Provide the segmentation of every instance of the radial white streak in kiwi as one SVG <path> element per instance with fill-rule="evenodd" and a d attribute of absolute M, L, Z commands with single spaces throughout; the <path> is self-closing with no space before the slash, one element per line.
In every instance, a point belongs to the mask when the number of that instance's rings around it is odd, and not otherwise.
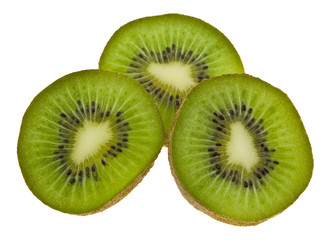
<path fill-rule="evenodd" d="M 145 159 L 145 151 L 141 153 L 141 150 L 145 149 L 147 150 L 145 145 L 143 143 L 139 142 L 135 143 L 137 142 L 130 141 L 130 142 L 125 143 L 129 145 L 129 148 L 126 148 L 125 151 L 128 154 L 132 154 L 134 157 L 134 161 L 138 159 L 138 158 Z M 130 150 L 130 148 L 132 149 L 134 150 Z"/>
<path fill-rule="evenodd" d="M 57 122 L 54 120 L 60 117 L 60 115 L 54 112 L 49 108 L 51 107 L 47 108 L 48 112 L 52 114 L 53 116 L 54 114 L 54 118 L 50 118 L 50 119 L 43 116 L 40 117 L 46 122 L 50 123 L 56 127 L 56 129 L 60 128 L 64 129 L 63 126 L 62 126 Z M 66 122 L 67 124 L 74 129 L 76 129 L 76 127 L 67 121 Z"/>
<path fill-rule="evenodd" d="M 53 145 L 58 146 L 58 142 L 55 142 L 43 140 L 34 140 L 35 143 L 44 144 L 44 143 L 49 144 L 55 144 Z"/>
<path fill-rule="evenodd" d="M 224 192 L 224 196 L 228 195 L 226 194 L 232 195 L 233 194 L 231 190 L 230 192 L 230 188 L 232 185 L 230 181 L 222 181 L 226 183 L 223 184 L 226 184 L 227 187 L 225 188 L 226 187 L 223 188 Z"/>
<path fill-rule="evenodd" d="M 129 170 L 126 166 L 127 166 L 127 164 L 123 165 L 120 161 L 120 160 L 117 159 L 113 160 L 117 162 L 115 163 L 124 170 L 125 173 L 126 171 L 128 174 Z M 123 172 L 123 171 L 120 171 L 122 172 Z"/>
<path fill-rule="evenodd" d="M 169 85 L 174 87 L 182 91 L 185 91 L 196 85 L 191 75 L 191 67 L 180 62 L 173 62 L 166 64 L 162 64 L 152 63 L 148 65 L 147 70 L 150 73 L 154 76 L 162 83 L 165 85 Z"/>
<path fill-rule="evenodd" d="M 191 39 L 190 44 L 187 49 L 188 51 L 194 49 L 200 49 L 198 48 L 200 47 L 195 45 L 194 47 L 195 42 L 197 42 L 202 43 L 206 41 L 201 41 L 199 37 L 197 36 L 199 35 L 195 35 L 193 39 Z M 187 58 L 187 62 L 190 63 L 192 58 L 194 57 L 194 54 L 192 54 L 188 57 L 190 58 Z"/>
<path fill-rule="evenodd" d="M 209 172 L 209 173 L 202 176 L 195 180 L 191 185 L 191 187 L 195 186 L 196 184 L 200 182 L 204 179 L 208 177 L 210 178 L 213 174 L 213 172 Z"/>
<path fill-rule="evenodd" d="M 119 88 L 117 94 L 116 92 L 116 97 L 112 104 L 111 108 L 113 113 L 119 112 L 118 111 L 122 108 L 120 107 L 126 106 L 123 104 L 125 104 L 127 100 L 128 101 L 128 97 L 123 94 L 123 89 L 121 88 Z M 126 101 L 125 102 L 122 102 L 122 99 L 126 99 Z"/>
<path fill-rule="evenodd" d="M 215 195 L 217 195 L 219 191 L 223 189 L 224 188 L 223 185 L 228 182 L 226 181 L 225 181 L 223 178 L 221 182 L 218 186 L 217 189 L 214 194 Z"/>
<path fill-rule="evenodd" d="M 230 125 L 231 130 L 230 139 L 227 144 L 227 148 L 228 162 L 231 164 L 236 164 L 241 166 L 247 170 L 249 173 L 251 170 L 259 160 L 258 154 L 256 150 L 254 145 L 253 138 L 240 121 L 236 121 Z"/>
<path fill-rule="evenodd" d="M 110 180 L 111 183 L 115 181 L 113 179 L 112 172 L 110 175 L 110 171 L 104 170 L 106 171 L 102 171 L 103 174 L 105 174 L 104 177 L 105 175 L 109 178 L 107 179 Z M 107 181 L 108 182 L 109 184 L 109 181 Z M 85 177 L 84 179 L 86 179 Z"/>
<path fill-rule="evenodd" d="M 58 137 L 58 129 L 53 127 L 53 128 L 50 127 L 41 123 L 39 123 L 39 127 L 41 128 L 36 131 L 31 131 L 32 133 L 37 134 L 41 134 L 41 135 L 46 132 L 50 132 L 48 133 L 54 132 L 54 135 L 55 133 Z"/>
<path fill-rule="evenodd" d="M 118 177 L 123 178 L 123 175 L 119 173 L 121 172 L 117 171 L 117 170 L 114 165 L 113 163 L 111 166 L 112 168 L 110 169 L 116 173 Z"/>
<path fill-rule="evenodd" d="M 189 166 L 193 167 L 194 166 L 198 165 L 205 164 L 205 163 L 207 160 L 206 161 L 204 157 L 202 160 L 197 161 L 189 162 Z"/>
<path fill-rule="evenodd" d="M 168 113 L 168 109 L 170 105 L 168 102 L 165 102 L 166 98 L 165 99 L 165 95 L 163 95 L 159 102 L 161 104 L 164 106 L 165 106 L 161 112 L 160 108 L 159 110 L 161 114 L 161 116 L 164 116 L 164 119 Z M 165 86 L 165 92 L 170 93 L 175 91 L 172 91 L 173 87 L 168 85 L 169 86 Z M 168 99 L 167 99 L 168 101 L 170 100 Z M 155 96 L 156 98 L 156 95 Z"/>
<path fill-rule="evenodd" d="M 66 174 L 66 171 L 63 171 L 63 172 L 60 171 L 61 167 L 59 167 L 53 171 L 51 172 L 53 173 L 48 175 L 48 179 L 53 179 L 50 181 L 48 181 L 53 183 L 49 186 L 49 189 L 55 188 L 55 187 L 59 181 L 63 179 L 65 174 Z M 67 184 L 62 185 L 61 183 L 61 188 L 58 192 L 58 188 L 56 191 L 53 191 L 57 193 L 57 195 L 60 195 L 63 190 Z M 58 172 L 61 172 L 61 173 L 62 174 L 58 175 L 56 179 L 55 178 L 55 182 L 52 177 L 52 176 L 57 174 Z M 69 179 L 70 178 L 66 179 L 66 183 L 68 183 Z M 71 167 L 72 164 L 71 164 L 67 167 Z"/>
<path fill-rule="evenodd" d="M 81 121 L 81 120 L 80 116 L 77 115 L 75 110 L 72 108 L 73 104 L 75 105 L 77 104 L 76 101 L 73 100 L 72 102 L 67 102 L 69 101 L 65 98 L 62 98 L 63 103 L 65 103 L 63 104 L 59 104 L 55 103 L 60 110 L 65 113 L 66 111 L 63 110 L 62 105 L 64 106 L 64 104 L 67 106 L 67 107 L 75 117 Z M 69 89 L 67 89 L 68 94 L 71 98 L 71 94 Z"/>
<path fill-rule="evenodd" d="M 108 122 L 97 123 L 88 121 L 85 121 L 83 126 L 77 133 L 75 137 L 75 143 L 73 149 L 72 156 L 72 160 L 78 165 L 83 162 L 87 158 L 91 156 L 96 153 L 101 147 L 113 137 L 113 134 L 109 126 Z"/>

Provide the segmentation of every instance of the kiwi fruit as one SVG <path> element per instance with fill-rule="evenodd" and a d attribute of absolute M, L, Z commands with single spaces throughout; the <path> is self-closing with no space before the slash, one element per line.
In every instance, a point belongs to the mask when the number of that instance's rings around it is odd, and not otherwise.
<path fill-rule="evenodd" d="M 101 211 L 117 202 L 127 195 L 142 179 L 151 167 L 163 145 L 163 131 L 161 118 L 157 108 L 151 96 L 134 80 L 125 75 L 99 70 L 86 70 L 67 75 L 54 82 L 37 95 L 29 106 L 24 115 L 21 126 L 18 142 L 18 159 L 21 170 L 26 183 L 34 195 L 47 205 L 62 212 L 74 214 L 89 214 Z"/>
<path fill-rule="evenodd" d="M 175 115 L 184 98 L 191 89 L 199 83 L 211 77 L 227 73 L 243 73 L 244 71 L 240 57 L 231 43 L 220 31 L 202 20 L 188 16 L 176 14 L 168 14 L 164 15 L 141 18 L 128 23 L 117 30 L 108 42 L 101 56 L 99 63 L 99 68 L 123 73 L 129 75 L 137 81 L 150 93 L 157 103 L 161 115 L 163 120 L 165 135 L 165 146 L 168 142 L 168 135 L 172 127 Z"/>
<path fill-rule="evenodd" d="M 313 169 L 313 157 L 310 143 L 299 114 L 290 100 L 282 91 L 259 79 L 245 74 L 229 74 L 213 78 L 196 86 L 186 98 L 177 115 L 169 144 L 169 158 L 172 174 L 183 196 L 196 208 L 216 219 L 234 225 L 256 225 L 281 212 L 293 203 L 306 188 L 311 178 Z"/>

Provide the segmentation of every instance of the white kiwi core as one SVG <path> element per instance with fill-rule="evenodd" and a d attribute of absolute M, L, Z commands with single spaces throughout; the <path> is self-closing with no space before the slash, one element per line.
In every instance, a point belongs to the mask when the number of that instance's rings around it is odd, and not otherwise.
<path fill-rule="evenodd" d="M 108 123 L 109 122 L 104 122 L 98 123 L 89 121 L 85 121 L 83 127 L 79 129 L 75 136 L 75 139 L 72 154 L 71 156 L 74 163 L 79 164 L 84 162 L 84 160 L 92 156 L 98 152 L 108 141 L 112 139 L 113 133 Z"/>
<path fill-rule="evenodd" d="M 185 91 L 196 85 L 196 84 L 193 79 L 192 75 L 192 71 L 190 66 L 185 64 L 181 62 L 171 62 L 169 63 L 152 63 L 147 67 L 147 71 L 152 75 L 158 79 L 162 84 L 171 86 L 172 87 L 182 91 Z"/>
<path fill-rule="evenodd" d="M 228 163 L 241 166 L 243 168 L 249 173 L 257 163 L 259 161 L 259 157 L 255 146 L 253 138 L 248 131 L 240 121 L 238 121 L 231 124 L 230 127 L 231 134 L 227 146 Z"/>

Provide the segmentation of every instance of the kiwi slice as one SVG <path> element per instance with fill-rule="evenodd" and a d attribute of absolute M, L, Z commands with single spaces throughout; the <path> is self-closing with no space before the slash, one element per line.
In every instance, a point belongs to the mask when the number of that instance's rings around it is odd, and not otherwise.
<path fill-rule="evenodd" d="M 310 142 L 298 113 L 287 95 L 278 89 L 261 80 L 245 74 L 232 74 L 213 78 L 195 87 L 187 97 L 179 111 L 169 145 L 169 154 L 171 170 L 177 184 L 183 195 L 193 206 L 214 218 L 235 225 L 255 225 L 281 212 L 294 202 L 307 186 L 312 176 L 313 160 Z"/>
<path fill-rule="evenodd" d="M 129 193 L 142 179 L 151 167 L 163 144 L 163 132 L 161 118 L 153 100 L 137 82 L 127 76 L 115 73 L 98 70 L 87 70 L 67 75 L 54 82 L 36 96 L 24 114 L 18 141 L 18 158 L 22 173 L 26 183 L 35 196 L 47 205 L 57 210 L 68 213 L 77 214 L 93 213 L 103 210 L 117 202 Z"/>
<path fill-rule="evenodd" d="M 165 145 L 167 145 L 167 137 L 172 127 L 176 112 L 185 96 L 194 86 L 208 78 L 226 73 L 243 73 L 244 71 L 240 57 L 231 43 L 220 31 L 201 20 L 192 17 L 176 14 L 163 15 L 143 18 L 130 22 L 116 31 L 107 44 L 103 52 L 99 62 L 99 68 L 102 69 L 115 71 L 127 74 L 138 81 L 152 96 L 157 102 L 164 123 L 165 135 Z"/>

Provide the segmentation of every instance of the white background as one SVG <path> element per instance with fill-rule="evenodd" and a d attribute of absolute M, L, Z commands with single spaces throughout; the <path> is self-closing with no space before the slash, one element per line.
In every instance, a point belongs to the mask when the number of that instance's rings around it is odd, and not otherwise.
<path fill-rule="evenodd" d="M 316 238 L 329 239 L 330 191 L 329 171 L 330 167 L 329 151 L 330 115 L 329 71 L 330 67 L 330 13 L 325 1 L 233 1 L 155 1 L 138 0 L 134 1 L 35 1 L 0 1 L 0 96 L 1 100 L 0 137 L 1 154 L 0 195 L 0 239 L 7 239 L 159 239 L 283 239 Z M 16 147 L 22 116 L 35 95 L 55 80 L 71 72 L 98 67 L 98 61 L 104 47 L 111 35 L 122 25 L 137 18 L 165 13 L 180 13 L 200 18 L 216 27 L 230 39 L 241 56 L 246 72 L 267 81 L 287 93 L 295 105 L 301 116 L 313 147 L 315 166 L 312 179 L 307 189 L 293 205 L 279 215 L 255 227 L 239 227 L 221 223 L 194 209 L 181 195 L 170 173 L 167 157 L 167 148 L 163 149 L 150 172 L 141 183 L 121 202 L 101 213 L 85 217 L 70 215 L 56 211 L 43 204 L 29 191 L 21 175 L 16 154 Z"/>

